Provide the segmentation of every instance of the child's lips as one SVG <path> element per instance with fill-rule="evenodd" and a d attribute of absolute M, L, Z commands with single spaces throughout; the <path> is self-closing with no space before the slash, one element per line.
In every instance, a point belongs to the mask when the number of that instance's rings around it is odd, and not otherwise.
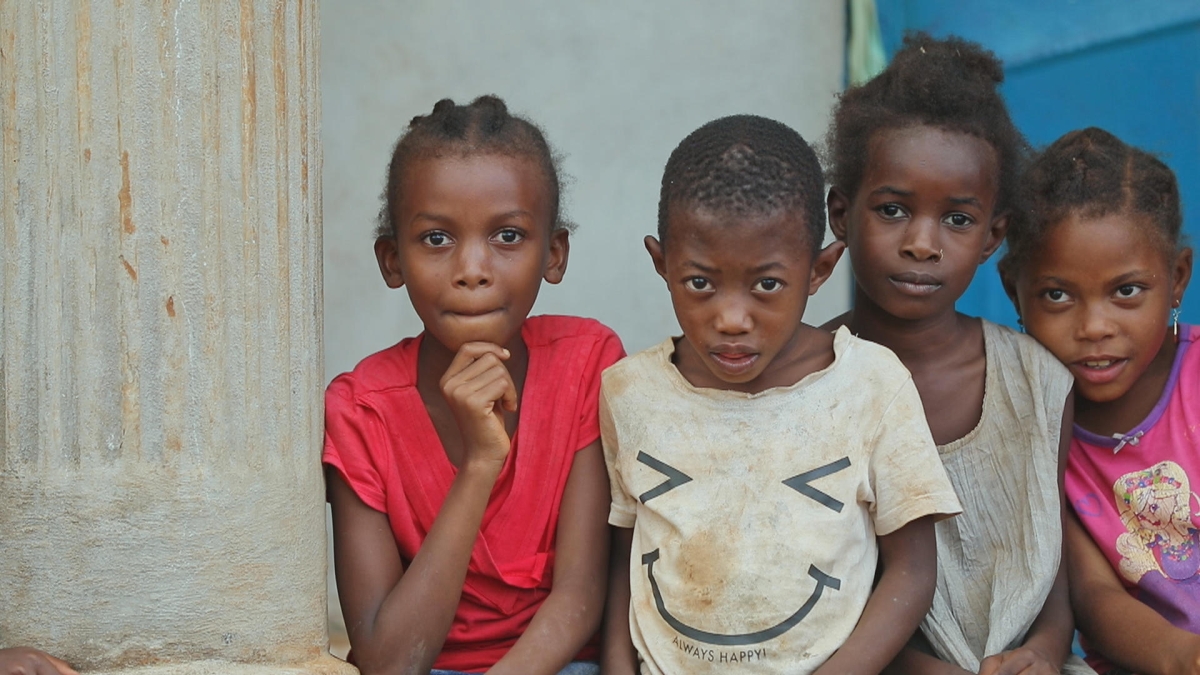
<path fill-rule="evenodd" d="M 723 370 L 731 375 L 738 375 L 746 372 L 753 367 L 758 358 L 759 354 L 755 352 L 738 350 L 714 350 L 709 352 L 712 358 Z"/>
<path fill-rule="evenodd" d="M 1104 355 L 1102 356 L 1089 356 L 1071 363 L 1070 370 L 1077 380 L 1081 380 L 1094 385 L 1106 384 L 1118 378 L 1128 363 L 1128 359 Z"/>
<path fill-rule="evenodd" d="M 909 295 L 926 296 L 935 292 L 943 286 L 939 279 L 927 274 L 912 272 L 907 272 L 889 276 L 889 280 L 898 290 Z"/>

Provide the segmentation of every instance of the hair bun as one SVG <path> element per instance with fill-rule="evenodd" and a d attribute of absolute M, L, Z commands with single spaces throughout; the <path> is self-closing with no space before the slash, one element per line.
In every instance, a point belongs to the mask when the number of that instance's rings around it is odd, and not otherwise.
<path fill-rule="evenodd" d="M 904 37 L 902 49 L 896 55 L 896 61 L 913 61 L 909 65 L 914 66 L 910 72 L 920 77 L 919 73 L 928 72 L 935 62 L 939 64 L 937 68 L 957 71 L 961 77 L 983 81 L 998 85 L 1004 81 L 1003 65 L 994 53 L 983 48 L 978 44 L 955 36 L 950 36 L 943 40 L 936 39 L 926 32 L 908 32 Z"/>

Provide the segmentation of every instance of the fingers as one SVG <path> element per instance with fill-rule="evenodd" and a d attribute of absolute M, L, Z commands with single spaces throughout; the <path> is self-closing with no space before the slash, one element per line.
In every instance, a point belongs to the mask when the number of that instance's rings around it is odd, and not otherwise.
<path fill-rule="evenodd" d="M 77 671 L 64 661 L 48 654 L 43 654 L 48 662 L 53 666 L 58 675 L 79 675 Z"/>
<path fill-rule="evenodd" d="M 25 647 L 0 649 L 0 675 L 78 675 L 78 673 L 65 662 L 38 650 Z"/>
<path fill-rule="evenodd" d="M 465 344 L 459 351 L 442 379 L 441 384 L 443 394 L 452 405 L 463 405 L 476 414 L 493 412 L 497 401 L 504 410 L 515 411 L 517 407 L 517 392 L 511 376 L 502 361 L 509 357 L 509 351 L 489 343 L 475 342 Z"/>
<path fill-rule="evenodd" d="M 482 342 L 469 342 L 460 347 L 442 379 L 443 389 L 447 380 L 454 377 L 472 365 L 477 361 L 489 355 L 501 362 L 508 359 L 510 355 L 508 350 L 492 343 Z"/>
<path fill-rule="evenodd" d="M 981 662 L 980 675 L 1050 675 L 1058 673 L 1059 669 L 1048 662 L 1033 650 L 1022 647 L 1017 649 L 988 657 Z"/>

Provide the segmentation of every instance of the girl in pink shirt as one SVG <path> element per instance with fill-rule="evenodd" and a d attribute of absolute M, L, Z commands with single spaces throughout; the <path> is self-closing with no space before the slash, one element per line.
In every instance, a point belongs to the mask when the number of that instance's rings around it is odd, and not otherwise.
<path fill-rule="evenodd" d="M 1065 477 L 1066 494 L 1075 514 L 1068 520 L 1067 535 L 1071 598 L 1090 663 L 1101 673 L 1200 673 L 1200 521 L 1193 506 L 1195 475 L 1200 480 L 1200 408 L 1194 404 L 1200 394 L 1200 350 L 1191 348 L 1198 330 L 1178 322 L 1180 305 L 1192 271 L 1192 250 L 1182 244 L 1180 196 L 1173 172 L 1159 160 L 1100 129 L 1092 128 L 1065 134 L 1034 160 L 1024 179 L 1028 213 L 1008 229 L 1009 250 L 1000 269 L 1026 328 L 1069 368 L 1075 378 L 1075 429 Z"/>

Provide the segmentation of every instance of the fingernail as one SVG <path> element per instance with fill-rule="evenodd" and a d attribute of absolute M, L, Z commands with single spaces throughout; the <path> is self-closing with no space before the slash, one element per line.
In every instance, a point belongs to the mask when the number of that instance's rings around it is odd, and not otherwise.
<path fill-rule="evenodd" d="M 504 354 L 505 357 L 509 357 L 511 355 L 510 354 L 509 350 L 501 348 Z"/>

